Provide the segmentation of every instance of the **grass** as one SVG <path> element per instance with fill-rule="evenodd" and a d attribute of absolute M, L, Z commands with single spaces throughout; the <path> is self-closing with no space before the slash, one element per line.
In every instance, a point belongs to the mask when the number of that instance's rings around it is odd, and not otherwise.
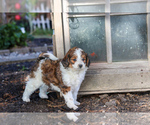
<path fill-rule="evenodd" d="M 37 28 L 32 34 L 34 36 L 42 36 L 42 35 L 51 37 L 53 33 L 53 30 L 52 29 L 48 30 L 45 30 Z"/>

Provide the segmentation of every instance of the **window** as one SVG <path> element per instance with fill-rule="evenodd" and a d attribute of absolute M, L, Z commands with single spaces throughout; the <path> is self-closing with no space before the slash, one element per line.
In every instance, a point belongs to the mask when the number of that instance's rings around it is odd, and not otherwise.
<path fill-rule="evenodd" d="M 149 4 L 149 0 L 92 0 L 94 1 L 86 0 L 66 0 L 63 5 L 63 21 L 65 29 L 64 28 L 65 49 L 66 51 L 73 46 L 77 46 L 82 48 L 89 54 L 92 61 L 97 63 L 102 62 L 109 62 L 107 63 L 118 62 L 135 61 L 144 60 L 142 61 L 148 60 L 148 55 L 149 37 L 148 32 L 149 30 L 150 16 L 148 4 Z"/>

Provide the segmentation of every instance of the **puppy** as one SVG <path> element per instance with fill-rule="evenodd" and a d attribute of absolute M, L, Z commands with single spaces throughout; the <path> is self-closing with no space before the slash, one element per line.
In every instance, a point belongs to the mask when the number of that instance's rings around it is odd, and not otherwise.
<path fill-rule="evenodd" d="M 66 104 L 69 108 L 73 108 L 75 111 L 78 107 L 76 106 L 81 104 L 77 101 L 77 95 L 81 84 L 84 79 L 87 70 L 90 64 L 90 60 L 87 55 L 82 49 L 75 47 L 71 49 L 67 52 L 67 53 L 63 59 L 59 59 L 53 55 L 49 53 L 44 53 L 40 54 L 37 60 L 35 65 L 33 67 L 29 76 L 27 76 L 26 81 L 27 79 L 26 84 L 27 83 L 24 91 L 22 99 L 26 102 L 30 102 L 30 96 L 35 90 L 39 88 L 40 89 L 40 93 L 39 94 L 40 98 L 48 98 L 47 94 L 47 90 L 49 87 L 53 90 L 60 92 L 64 98 Z"/>

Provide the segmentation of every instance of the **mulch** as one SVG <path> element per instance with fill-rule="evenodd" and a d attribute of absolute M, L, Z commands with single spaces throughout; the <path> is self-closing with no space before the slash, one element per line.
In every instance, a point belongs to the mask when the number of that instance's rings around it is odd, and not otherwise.
<path fill-rule="evenodd" d="M 48 93 L 49 98 L 47 99 L 40 99 L 38 95 L 39 91 L 37 90 L 31 97 L 31 102 L 27 103 L 22 101 L 22 95 L 25 87 L 25 83 L 24 80 L 27 75 L 30 71 L 31 67 L 34 65 L 35 61 L 27 61 L 25 62 L 21 62 L 17 63 L 7 64 L 0 65 L 0 112 L 73 112 L 75 111 L 66 107 L 64 99 L 59 96 L 59 93 L 49 90 Z M 148 92 L 139 92 L 135 93 L 120 93 L 106 94 L 84 95 L 80 95 L 78 96 L 78 100 L 81 104 L 77 110 L 74 112 L 149 112 L 150 110 L 150 93 Z"/>

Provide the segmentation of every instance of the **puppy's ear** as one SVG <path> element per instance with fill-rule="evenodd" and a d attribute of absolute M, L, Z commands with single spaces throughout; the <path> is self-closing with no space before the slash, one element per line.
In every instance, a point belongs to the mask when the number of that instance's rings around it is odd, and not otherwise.
<path fill-rule="evenodd" d="M 70 49 L 62 60 L 61 62 L 62 64 L 65 68 L 69 67 L 70 60 L 71 56 L 74 52 L 77 47 L 74 47 Z"/>
<path fill-rule="evenodd" d="M 64 57 L 61 62 L 64 68 L 65 66 L 65 68 L 69 67 L 69 64 L 70 56 L 68 55 Z"/>
<path fill-rule="evenodd" d="M 86 66 L 89 67 L 90 65 L 90 60 L 88 56 L 88 54 L 86 54 Z"/>

